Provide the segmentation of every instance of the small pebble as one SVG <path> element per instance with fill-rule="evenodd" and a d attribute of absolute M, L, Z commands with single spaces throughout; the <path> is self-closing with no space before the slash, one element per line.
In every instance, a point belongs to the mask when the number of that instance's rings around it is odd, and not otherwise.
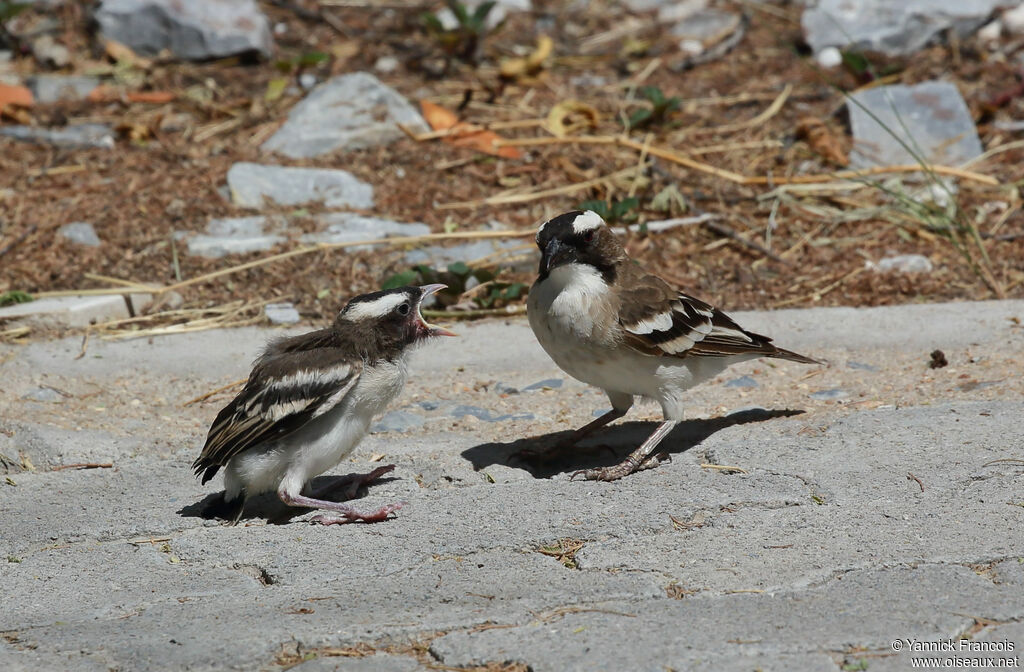
<path fill-rule="evenodd" d="M 406 432 L 423 426 L 425 422 L 425 418 L 418 414 L 407 411 L 397 410 L 393 410 L 386 413 L 377 423 L 372 426 L 371 431 L 376 433 L 389 432 Z"/>
<path fill-rule="evenodd" d="M 818 64 L 823 68 L 832 68 L 842 64 L 842 55 L 839 49 L 835 47 L 826 47 L 816 54 L 815 58 Z"/>
<path fill-rule="evenodd" d="M 861 370 L 865 370 L 875 372 L 879 371 L 879 369 L 872 365 L 851 360 L 847 362 L 847 367 L 853 369 Z"/>
<path fill-rule="evenodd" d="M 848 396 L 848 392 L 839 388 L 822 390 L 809 394 L 810 398 L 817 400 L 835 400 L 845 398 Z"/>
<path fill-rule="evenodd" d="M 744 376 L 730 380 L 725 383 L 725 387 L 740 388 L 754 388 L 760 386 L 755 379 L 748 375 L 744 375 Z"/>
<path fill-rule="evenodd" d="M 102 244 L 91 223 L 78 221 L 66 224 L 58 229 L 58 233 L 63 237 L 73 242 L 84 246 L 97 247 Z"/>
<path fill-rule="evenodd" d="M 563 386 L 563 379 L 545 379 L 529 385 L 523 388 L 522 392 L 528 392 L 539 391 L 545 389 L 557 389 Z"/>
<path fill-rule="evenodd" d="M 50 403 L 59 403 L 63 402 L 63 398 L 61 394 L 51 388 L 41 387 L 30 392 L 22 397 L 23 399 L 27 400 Z"/>

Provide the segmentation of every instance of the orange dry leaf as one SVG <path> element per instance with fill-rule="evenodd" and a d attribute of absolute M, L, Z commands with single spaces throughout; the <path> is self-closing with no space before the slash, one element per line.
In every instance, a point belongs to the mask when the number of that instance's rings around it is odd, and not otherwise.
<path fill-rule="evenodd" d="M 176 94 L 169 91 L 154 91 L 138 92 L 129 92 L 125 94 L 125 99 L 129 102 L 160 104 L 171 102 L 176 98 Z"/>
<path fill-rule="evenodd" d="M 0 84 L 0 113 L 9 105 L 14 105 L 24 107 L 28 107 L 33 105 L 34 99 L 30 90 L 23 86 Z"/>
<path fill-rule="evenodd" d="M 839 140 L 822 120 L 815 117 L 805 117 L 799 121 L 796 131 L 797 137 L 805 139 L 812 149 L 829 162 L 842 166 L 849 166 L 849 159 Z"/>
<path fill-rule="evenodd" d="M 458 121 L 458 117 L 452 112 L 438 105 L 425 101 L 421 101 L 420 105 L 424 117 L 434 131 L 451 131 L 448 135 L 443 136 L 442 140 L 456 146 L 469 147 L 484 153 L 510 159 L 522 159 L 522 153 L 517 147 L 496 146 L 495 142 L 502 139 L 499 135 L 492 131 L 479 128 L 470 124 Z"/>

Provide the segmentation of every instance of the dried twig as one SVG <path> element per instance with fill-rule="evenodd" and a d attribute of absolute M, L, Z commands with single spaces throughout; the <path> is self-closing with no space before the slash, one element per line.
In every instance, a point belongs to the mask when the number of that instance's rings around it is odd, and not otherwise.
<path fill-rule="evenodd" d="M 711 220 L 707 220 L 703 222 L 704 226 L 716 233 L 725 236 L 757 251 L 778 262 L 784 263 L 788 263 L 786 260 L 757 242 L 744 237 L 726 225 L 715 222 Z"/>
<path fill-rule="evenodd" d="M 435 209 L 442 210 L 476 208 L 485 205 L 492 205 L 520 203 L 543 199 L 552 196 L 565 195 L 593 187 L 608 181 L 633 175 L 643 168 L 640 166 L 633 166 L 592 179 L 555 188 L 516 194 L 501 194 L 471 201 L 455 202 L 437 205 Z"/>
<path fill-rule="evenodd" d="M 921 492 L 924 492 L 924 487 L 923 483 L 920 478 L 916 477 L 913 473 L 907 472 L 907 480 L 911 480 L 916 481 L 920 488 Z"/>
<path fill-rule="evenodd" d="M 240 379 L 210 391 L 204 394 L 189 400 L 183 403 L 181 407 L 185 407 L 203 401 L 217 394 L 234 388 L 244 384 L 248 381 L 248 377 L 244 379 Z"/>
<path fill-rule="evenodd" d="M 111 468 L 113 467 L 113 463 L 75 463 L 71 464 L 62 465 L 51 468 L 51 471 L 57 471 L 71 469 L 77 469 L 75 470 L 86 469 Z"/>
<path fill-rule="evenodd" d="M 793 89 L 792 84 L 787 84 L 783 90 L 765 110 L 756 116 L 746 121 L 706 128 L 700 128 L 692 129 L 690 133 L 698 134 L 711 133 L 719 133 L 730 132 L 760 125 L 775 115 L 780 111 L 791 94 Z"/>

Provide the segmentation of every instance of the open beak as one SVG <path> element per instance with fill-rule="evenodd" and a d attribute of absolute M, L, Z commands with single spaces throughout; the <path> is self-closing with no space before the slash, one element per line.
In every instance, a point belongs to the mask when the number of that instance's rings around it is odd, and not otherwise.
<path fill-rule="evenodd" d="M 422 314 L 418 312 L 419 325 L 423 337 L 432 336 L 457 336 L 457 334 L 442 327 L 432 325 L 423 318 Z M 448 287 L 443 284 L 431 284 L 419 287 L 423 293 L 420 300 L 420 305 L 423 299 L 440 291 Z M 421 307 L 417 306 L 417 312 Z"/>
<path fill-rule="evenodd" d="M 549 272 L 553 269 L 566 263 L 571 262 L 574 258 L 574 249 L 570 246 L 563 243 L 556 238 L 552 238 L 547 245 L 543 253 L 542 266 L 545 273 Z"/>

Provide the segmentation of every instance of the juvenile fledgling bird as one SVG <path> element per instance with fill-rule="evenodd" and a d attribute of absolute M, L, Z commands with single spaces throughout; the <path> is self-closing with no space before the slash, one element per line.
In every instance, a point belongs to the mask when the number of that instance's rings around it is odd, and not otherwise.
<path fill-rule="evenodd" d="M 631 259 L 603 219 L 593 211 L 572 211 L 543 223 L 535 237 L 542 254 L 538 278 L 528 294 L 528 322 L 542 347 L 561 369 L 579 380 L 605 390 L 613 409 L 575 432 L 566 443 L 574 444 L 591 432 L 627 414 L 636 395 L 659 402 L 665 419 L 642 445 L 616 466 L 580 471 L 572 475 L 591 480 L 612 481 L 651 464 L 658 444 L 683 417 L 683 392 L 715 376 L 732 364 L 760 357 L 778 358 L 804 363 L 819 363 L 812 359 L 772 345 L 770 338 L 746 331 L 718 309 L 672 288 L 665 280 L 647 273 Z"/>
<path fill-rule="evenodd" d="M 351 299 L 328 328 L 271 342 L 256 362 L 245 387 L 217 416 L 210 429 L 203 451 L 192 467 L 204 484 L 224 467 L 224 504 L 237 506 L 236 523 L 249 496 L 275 490 L 283 503 L 292 506 L 325 509 L 338 515 L 317 515 L 312 521 L 327 524 L 382 520 L 403 505 L 396 503 L 365 512 L 343 503 L 317 499 L 302 493 L 311 479 L 338 464 L 364 437 L 371 422 L 401 391 L 407 378 L 407 359 L 413 345 L 435 336 L 456 334 L 427 323 L 419 313 L 422 299 L 446 287 L 434 284 L 421 287 L 405 287 L 362 295 Z M 353 497 L 358 487 L 394 469 L 393 464 L 356 477 L 347 493 Z"/>

